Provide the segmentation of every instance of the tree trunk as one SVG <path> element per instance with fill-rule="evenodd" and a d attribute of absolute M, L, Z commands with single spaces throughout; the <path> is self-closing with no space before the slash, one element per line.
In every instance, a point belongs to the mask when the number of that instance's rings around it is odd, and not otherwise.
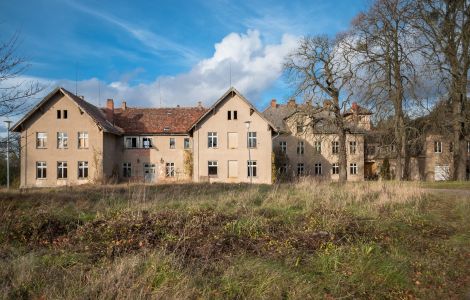
<path fill-rule="evenodd" d="M 347 180 L 347 164 L 346 143 L 346 133 L 343 127 L 342 129 L 338 132 L 339 148 L 339 161 L 338 159 L 339 167 L 339 182 L 344 184 Z"/>
<path fill-rule="evenodd" d="M 452 85 L 453 89 L 452 98 L 452 106 L 453 122 L 452 131 L 453 141 L 453 180 L 465 180 L 466 166 L 466 159 L 465 155 L 462 155 L 464 143 L 463 144 L 464 136 L 463 134 L 464 130 L 464 125 L 463 114 L 462 109 L 465 89 L 463 89 L 457 81 L 455 79 Z"/>

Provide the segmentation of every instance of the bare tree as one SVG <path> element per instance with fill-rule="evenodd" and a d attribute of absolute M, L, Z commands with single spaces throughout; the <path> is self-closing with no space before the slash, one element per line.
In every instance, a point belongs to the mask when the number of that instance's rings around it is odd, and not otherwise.
<path fill-rule="evenodd" d="M 366 13 L 361 13 L 353 22 L 351 34 L 347 41 L 350 51 L 350 59 L 353 63 L 355 76 L 353 81 L 356 89 L 360 89 L 361 100 L 373 107 L 379 116 L 386 118 L 393 117 L 394 143 L 397 149 L 396 179 L 401 180 L 407 177 L 407 166 L 406 162 L 408 157 L 407 144 L 406 116 L 404 109 L 407 97 L 413 98 L 413 90 L 417 78 L 415 68 L 419 48 L 416 44 L 414 37 L 415 33 L 411 23 L 414 11 L 414 1 L 408 0 L 379 0 L 374 3 Z"/>
<path fill-rule="evenodd" d="M 0 116 L 12 116 L 24 113 L 26 109 L 28 109 L 29 100 L 43 90 L 43 88 L 37 81 L 24 80 L 20 77 L 29 66 L 26 61 L 27 60 L 17 54 L 19 41 L 18 42 L 19 34 L 17 33 L 10 38 L 0 43 Z"/>
<path fill-rule="evenodd" d="M 332 39 L 326 36 L 317 36 L 313 37 L 306 37 L 300 40 L 298 48 L 288 55 L 284 67 L 288 77 L 295 87 L 295 95 L 302 96 L 310 103 L 313 99 L 328 101 L 328 105 L 317 107 L 308 105 L 303 107 L 298 113 L 303 114 L 309 122 L 303 125 L 310 127 L 314 127 L 322 122 L 324 128 L 333 128 L 338 137 L 339 147 L 338 155 L 339 171 L 339 181 L 343 184 L 347 179 L 346 142 L 346 136 L 349 129 L 343 117 L 342 111 L 349 100 L 350 94 L 346 94 L 346 86 L 349 82 L 352 75 L 349 65 L 344 57 L 344 53 L 341 48 L 341 38 L 336 39 Z M 332 124 L 324 124 L 329 121 Z"/>
<path fill-rule="evenodd" d="M 466 120 L 465 113 L 469 84 L 470 52 L 470 0 L 422 0 L 417 2 L 417 11 L 418 17 L 415 22 L 415 28 L 421 32 L 425 46 L 423 53 L 429 65 L 442 74 L 452 110 L 452 139 L 454 147 L 453 156 L 453 180 L 465 180 L 466 160 L 464 137 L 469 128 Z"/>

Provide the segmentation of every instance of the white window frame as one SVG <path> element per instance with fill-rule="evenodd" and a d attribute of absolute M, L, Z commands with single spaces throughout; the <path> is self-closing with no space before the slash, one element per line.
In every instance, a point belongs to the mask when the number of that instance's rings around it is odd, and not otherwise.
<path fill-rule="evenodd" d="M 44 149 L 47 148 L 47 133 L 45 132 L 37 132 L 36 135 L 36 148 L 40 149 Z"/>
<path fill-rule="evenodd" d="M 247 176 L 248 178 L 253 177 L 257 177 L 257 161 L 253 160 L 248 160 L 247 163 Z M 253 174 L 252 175 L 252 176 L 249 175 Z"/>
<path fill-rule="evenodd" d="M 217 132 L 208 132 L 208 148 L 214 149 L 218 148 L 218 137 Z"/>
<path fill-rule="evenodd" d="M 442 153 L 442 142 L 440 141 L 434 141 L 434 153 Z"/>
<path fill-rule="evenodd" d="M 67 161 L 58 161 L 57 164 L 57 179 L 67 179 L 68 177 L 68 165 Z"/>
<path fill-rule="evenodd" d="M 281 153 L 285 153 L 283 154 L 287 153 L 287 141 L 280 141 L 280 149 Z"/>
<path fill-rule="evenodd" d="M 152 137 L 142 137 L 142 148 L 147 149 L 149 149 L 153 147 L 153 141 Z"/>
<path fill-rule="evenodd" d="M 125 148 L 128 149 L 135 149 L 139 148 L 139 137 L 135 136 L 127 136 L 124 138 Z M 135 138 L 135 147 L 132 146 L 132 142 Z"/>
<path fill-rule="evenodd" d="M 256 148 L 257 146 L 257 132 L 248 132 L 247 134 L 248 148 Z"/>
<path fill-rule="evenodd" d="M 191 149 L 191 147 L 190 138 L 184 138 L 184 148 L 185 150 L 190 149 Z"/>
<path fill-rule="evenodd" d="M 332 141 L 332 154 L 338 154 L 339 152 L 339 141 Z"/>
<path fill-rule="evenodd" d="M 36 164 L 36 179 L 46 179 L 47 177 L 47 162 L 43 161 L 37 161 Z"/>
<path fill-rule="evenodd" d="M 297 166 L 297 176 L 304 176 L 305 174 L 305 167 L 304 163 L 298 163 Z"/>
<path fill-rule="evenodd" d="M 165 168 L 166 173 L 166 177 L 175 177 L 175 166 L 174 162 L 167 162 Z"/>
<path fill-rule="evenodd" d="M 303 155 L 305 152 L 305 145 L 304 141 L 299 141 L 297 144 L 297 154 L 299 155 Z"/>
<path fill-rule="evenodd" d="M 332 174 L 334 175 L 338 175 L 339 173 L 339 164 L 337 163 L 333 163 L 332 166 Z"/>
<path fill-rule="evenodd" d="M 78 132 L 78 149 L 88 149 L 89 147 L 89 141 L 88 132 Z M 83 144 L 82 142 L 83 140 Z"/>
<path fill-rule="evenodd" d="M 322 149 L 322 142 L 320 141 L 314 141 L 314 149 L 316 153 L 321 153 Z"/>
<path fill-rule="evenodd" d="M 358 171 L 357 163 L 350 163 L 350 175 L 357 175 Z"/>
<path fill-rule="evenodd" d="M 170 138 L 169 141 L 169 148 L 172 149 L 176 149 L 176 139 L 174 138 Z"/>
<path fill-rule="evenodd" d="M 320 163 L 315 163 L 314 166 L 314 175 L 319 176 L 323 175 L 322 174 L 322 164 Z"/>
<path fill-rule="evenodd" d="M 349 151 L 351 155 L 356 154 L 357 150 L 357 145 L 356 141 L 350 141 L 349 144 Z"/>
<path fill-rule="evenodd" d="M 218 177 L 218 161 L 208 161 L 208 176 L 211 177 Z M 209 170 L 210 170 L 211 166 L 213 168 L 215 168 L 216 172 L 216 174 L 210 174 Z"/>
<path fill-rule="evenodd" d="M 60 149 L 67 149 L 68 147 L 68 134 L 65 132 L 57 132 L 57 148 Z"/>
<path fill-rule="evenodd" d="M 122 174 L 123 178 L 128 178 L 132 177 L 132 164 L 129 162 L 124 162 L 122 165 Z"/>
<path fill-rule="evenodd" d="M 78 161 L 78 179 L 87 179 L 89 175 L 89 166 L 88 161 Z"/>

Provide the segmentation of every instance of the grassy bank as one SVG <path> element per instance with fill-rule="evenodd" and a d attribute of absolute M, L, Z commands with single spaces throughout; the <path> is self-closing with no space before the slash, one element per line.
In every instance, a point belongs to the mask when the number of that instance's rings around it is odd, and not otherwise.
<path fill-rule="evenodd" d="M 415 183 L 352 183 L 343 187 L 307 181 L 292 185 L 269 186 L 187 184 L 183 185 L 84 187 L 63 189 L 0 193 L 0 293 L 5 298 L 162 298 L 166 299 L 197 298 L 264 298 L 277 299 L 336 298 L 460 298 L 470 291 L 470 199 L 429 195 Z"/>

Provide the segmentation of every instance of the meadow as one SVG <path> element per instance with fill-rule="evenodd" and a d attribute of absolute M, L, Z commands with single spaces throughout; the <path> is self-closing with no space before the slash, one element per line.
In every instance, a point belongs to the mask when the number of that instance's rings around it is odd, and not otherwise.
<path fill-rule="evenodd" d="M 349 299 L 356 298 L 379 299 L 458 299 L 470 296 L 470 195 L 428 192 L 426 185 L 415 183 L 377 182 L 349 183 L 343 186 L 306 180 L 297 183 L 276 185 L 208 184 L 85 186 L 53 189 L 0 191 L 0 296 L 5 299 L 255 299 Z"/>

